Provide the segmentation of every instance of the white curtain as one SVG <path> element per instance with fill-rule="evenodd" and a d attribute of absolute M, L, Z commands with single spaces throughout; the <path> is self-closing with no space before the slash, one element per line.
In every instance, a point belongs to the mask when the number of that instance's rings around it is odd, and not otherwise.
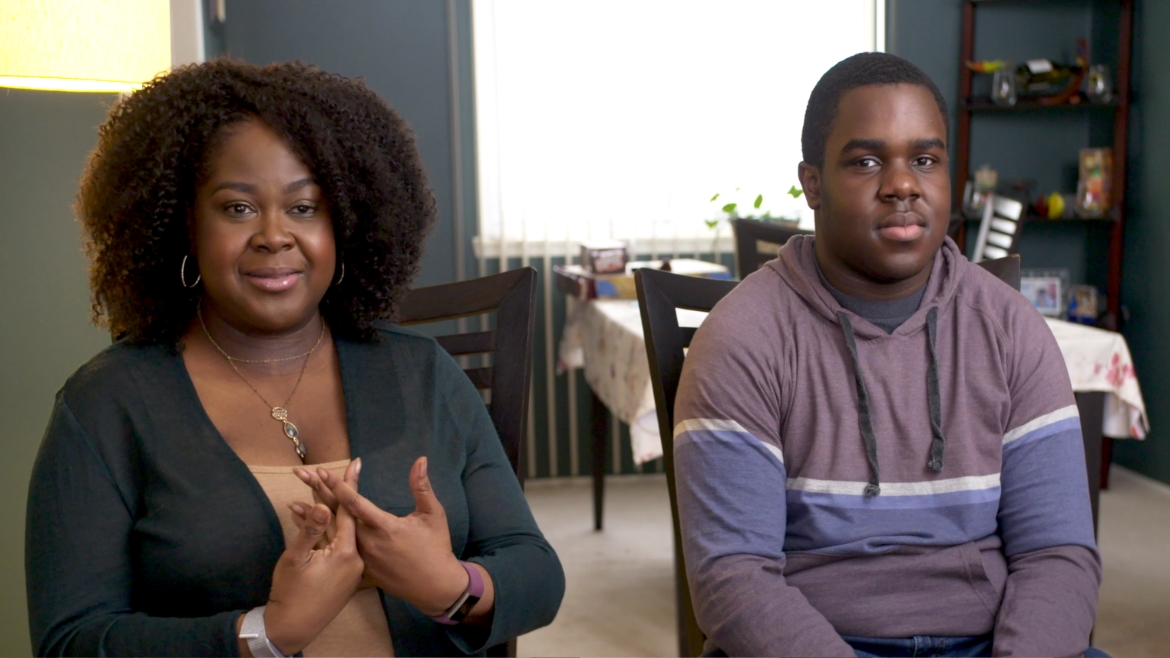
<path fill-rule="evenodd" d="M 884 0 L 588 0 L 473 0 L 476 73 L 480 238 L 481 258 L 515 243 L 568 245 L 584 238 L 626 239 L 641 253 L 676 250 L 680 240 L 708 251 L 715 233 L 704 221 L 721 217 L 720 206 L 734 200 L 742 210 L 763 194 L 762 213 L 799 218 L 811 227 L 812 215 L 803 202 L 785 194 L 797 182 L 801 126 L 808 96 L 817 79 L 834 63 L 852 54 L 884 47 Z"/>

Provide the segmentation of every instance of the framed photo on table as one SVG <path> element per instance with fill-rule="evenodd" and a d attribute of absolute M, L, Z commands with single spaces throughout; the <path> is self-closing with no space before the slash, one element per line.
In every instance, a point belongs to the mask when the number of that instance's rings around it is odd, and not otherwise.
<path fill-rule="evenodd" d="M 1026 269 L 1021 272 L 1021 292 L 1041 314 L 1050 317 L 1062 317 L 1065 311 L 1065 302 L 1069 288 L 1069 270 L 1062 269 L 1034 270 Z"/>

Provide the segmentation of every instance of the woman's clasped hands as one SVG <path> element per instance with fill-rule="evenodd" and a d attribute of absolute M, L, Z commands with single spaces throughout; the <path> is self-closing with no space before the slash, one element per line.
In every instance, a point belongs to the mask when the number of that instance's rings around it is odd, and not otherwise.
<path fill-rule="evenodd" d="M 310 507 L 302 506 L 300 530 L 279 559 L 273 574 L 272 585 L 264 614 L 267 638 L 287 656 L 299 652 L 307 645 L 330 623 L 353 596 L 361 581 L 364 565 L 356 545 L 355 520 L 346 508 L 341 508 L 334 512 L 323 503 Z M 247 646 L 241 640 L 241 652 Z"/>
<path fill-rule="evenodd" d="M 318 504 L 310 509 L 308 505 L 294 503 L 293 512 L 298 526 L 305 528 L 312 522 L 310 515 L 323 507 L 336 511 L 338 535 L 342 532 L 340 520 L 347 517 L 353 520 L 357 549 L 364 564 L 366 581 L 390 595 L 408 602 L 428 616 L 436 617 L 444 614 L 460 597 L 468 586 L 469 576 L 453 553 L 445 510 L 433 491 L 427 472 L 427 458 L 421 456 L 413 465 L 408 479 L 417 508 L 411 514 L 400 517 L 384 511 L 357 492 L 361 466 L 360 458 L 353 460 L 342 478 L 323 468 L 298 468 L 295 473 L 313 489 Z M 479 572 L 484 583 L 484 593 L 463 622 L 474 624 L 487 622 L 494 605 L 494 588 L 489 574 L 480 565 L 472 564 Z"/>

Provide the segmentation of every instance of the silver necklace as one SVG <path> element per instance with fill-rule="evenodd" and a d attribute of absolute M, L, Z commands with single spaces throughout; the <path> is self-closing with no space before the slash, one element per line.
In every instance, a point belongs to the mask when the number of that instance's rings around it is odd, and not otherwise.
<path fill-rule="evenodd" d="M 299 439 L 299 432 L 296 426 L 288 419 L 288 412 L 286 407 L 298 388 L 305 373 L 309 361 L 312 354 L 322 341 L 325 331 L 325 326 L 323 316 L 321 331 L 317 341 L 309 351 L 300 355 L 278 359 L 262 360 L 253 360 L 239 359 L 229 356 L 211 336 L 202 317 L 201 307 L 197 307 L 197 315 L 204 334 L 225 359 L 244 383 L 249 386 L 265 405 L 271 408 L 271 417 L 283 424 L 283 432 L 292 442 L 299 458 L 304 463 L 307 452 L 303 442 Z M 246 379 L 234 362 L 238 361 L 248 363 L 269 363 L 293 360 L 298 358 L 305 358 L 305 362 L 291 392 L 282 405 L 274 406 L 265 398 L 253 384 Z"/>

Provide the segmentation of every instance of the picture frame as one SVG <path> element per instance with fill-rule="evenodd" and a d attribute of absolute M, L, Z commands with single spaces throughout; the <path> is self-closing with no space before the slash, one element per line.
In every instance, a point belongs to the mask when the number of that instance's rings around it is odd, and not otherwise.
<path fill-rule="evenodd" d="M 1063 268 L 1038 270 L 1034 269 L 1026 269 L 1021 271 L 1021 284 L 1020 291 L 1043 316 L 1057 318 L 1062 317 L 1066 307 L 1066 300 L 1070 286 L 1068 270 Z"/>

